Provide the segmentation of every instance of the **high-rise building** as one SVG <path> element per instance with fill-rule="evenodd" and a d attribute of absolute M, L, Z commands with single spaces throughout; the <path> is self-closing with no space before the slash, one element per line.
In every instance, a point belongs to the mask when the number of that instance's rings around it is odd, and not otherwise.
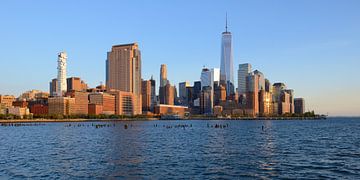
<path fill-rule="evenodd" d="M 211 87 L 212 86 L 206 86 L 202 87 L 202 88 L 200 100 L 200 113 L 205 114 L 211 115 L 213 112 L 213 91 Z"/>
<path fill-rule="evenodd" d="M 54 78 L 50 83 L 50 89 L 49 87 L 50 91 L 50 96 L 52 96 L 52 97 L 57 95 L 57 87 L 58 83 L 56 78 Z"/>
<path fill-rule="evenodd" d="M 56 92 L 57 96 L 62 96 L 65 91 L 66 93 L 67 87 L 67 83 L 66 79 L 67 75 L 66 73 L 67 61 L 67 56 L 66 52 L 60 52 L 58 55 L 58 65 L 57 70 L 58 68 L 57 83 L 57 88 Z"/>
<path fill-rule="evenodd" d="M 202 70 L 200 80 L 201 78 L 201 84 L 202 88 L 201 89 L 204 87 L 208 86 L 212 88 L 213 88 L 214 81 L 214 77 L 213 72 L 209 69 L 204 67 Z"/>
<path fill-rule="evenodd" d="M 265 90 L 265 77 L 263 73 L 257 70 L 255 70 L 254 73 L 255 76 L 256 74 L 259 78 L 259 86 L 258 84 L 259 90 Z"/>
<path fill-rule="evenodd" d="M 164 100 L 166 100 L 162 103 L 160 102 L 161 104 L 174 105 L 175 91 L 174 86 L 172 86 L 168 83 L 165 87 L 161 87 L 164 88 L 164 93 L 165 91 L 164 96 L 165 97 Z"/>
<path fill-rule="evenodd" d="M 305 110 L 305 102 L 304 98 L 296 98 L 294 99 L 295 113 L 298 114 L 304 114 Z"/>
<path fill-rule="evenodd" d="M 183 105 L 188 105 L 187 92 L 187 87 L 190 87 L 190 83 L 187 81 L 179 83 L 179 94 L 180 104 Z"/>
<path fill-rule="evenodd" d="M 149 80 L 143 80 L 142 83 L 142 109 L 143 113 L 146 112 L 152 111 L 151 110 L 151 105 L 152 101 L 151 96 L 151 81 Z"/>
<path fill-rule="evenodd" d="M 294 109 L 294 90 L 290 89 L 286 89 L 285 91 L 289 94 L 289 101 L 290 109 L 290 113 L 293 114 L 295 110 Z"/>
<path fill-rule="evenodd" d="M 168 84 L 167 75 L 167 68 L 165 64 L 161 64 L 160 75 L 160 87 L 163 87 L 167 85 Z"/>
<path fill-rule="evenodd" d="M 221 63 L 220 68 L 221 66 L 220 73 L 220 80 L 222 84 L 226 84 L 227 97 L 228 96 L 234 94 L 234 83 L 233 64 L 233 55 L 232 40 L 232 36 L 231 32 L 228 32 L 227 20 L 226 16 L 226 21 L 225 32 L 222 33 L 221 48 Z"/>
<path fill-rule="evenodd" d="M 264 90 L 260 90 L 259 95 L 259 114 L 263 116 L 267 116 L 272 114 L 273 113 L 272 106 L 272 95 L 271 93 Z"/>
<path fill-rule="evenodd" d="M 213 75 L 213 79 L 214 83 L 219 84 L 220 84 L 220 69 L 218 68 L 212 68 L 211 71 Z"/>
<path fill-rule="evenodd" d="M 243 64 L 239 64 L 238 75 L 238 92 L 240 96 L 243 94 L 247 93 L 246 92 L 247 87 L 246 86 L 246 77 L 247 77 L 250 72 L 251 74 L 252 69 L 251 64 L 247 63 Z"/>
<path fill-rule="evenodd" d="M 201 90 L 202 84 L 201 86 L 201 81 L 196 81 L 194 82 L 193 91 L 193 100 L 198 99 L 200 96 Z"/>
<path fill-rule="evenodd" d="M 157 103 L 156 88 L 156 82 L 153 78 L 153 77 L 152 75 L 150 80 L 151 84 L 151 111 L 154 111 L 154 108 Z"/>
<path fill-rule="evenodd" d="M 259 84 L 259 78 L 257 75 L 251 74 L 247 76 L 246 81 L 247 92 L 246 95 L 246 107 L 249 111 L 247 112 L 251 112 L 249 114 L 253 116 L 257 116 L 259 113 L 259 96 L 258 98 L 259 92 L 258 86 Z"/>
<path fill-rule="evenodd" d="M 224 86 L 222 85 L 218 86 L 216 86 L 214 92 L 214 103 L 215 105 L 219 105 L 222 102 L 226 101 L 226 90 Z"/>
<path fill-rule="evenodd" d="M 134 103 L 132 108 L 134 109 L 134 114 L 142 114 L 141 91 L 141 54 L 137 43 L 132 43 L 130 44 L 116 45 L 112 47 L 112 51 L 108 53 L 107 62 L 106 67 L 107 65 L 107 76 L 108 78 L 106 87 L 109 91 L 111 90 L 127 92 L 132 93 L 134 97 Z"/>
<path fill-rule="evenodd" d="M 265 91 L 268 92 L 272 92 L 272 87 L 271 82 L 267 79 L 265 79 Z"/>
<path fill-rule="evenodd" d="M 273 113 L 276 114 L 281 114 L 282 110 L 282 107 L 281 102 L 282 104 L 281 95 L 282 91 L 286 89 L 286 85 L 284 83 L 278 82 L 279 83 L 274 83 L 272 87 L 272 92 L 273 108 Z"/>
<path fill-rule="evenodd" d="M 281 114 L 282 115 L 291 113 L 291 107 L 290 98 L 291 100 L 290 95 L 291 97 L 290 93 L 284 90 L 282 92 L 281 90 L 280 99 L 279 106 L 279 110 L 278 114 Z"/>

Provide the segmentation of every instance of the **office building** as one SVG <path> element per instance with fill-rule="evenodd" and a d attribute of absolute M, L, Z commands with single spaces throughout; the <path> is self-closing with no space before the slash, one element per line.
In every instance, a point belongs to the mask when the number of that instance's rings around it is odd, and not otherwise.
<path fill-rule="evenodd" d="M 132 112 L 135 114 L 142 114 L 141 91 L 141 54 L 137 43 L 131 43 L 133 44 L 114 45 L 108 54 L 107 61 L 107 77 L 108 77 L 106 86 L 109 91 L 113 90 L 118 91 L 129 92 L 123 94 L 128 94 L 133 97 L 134 103 L 132 107 L 134 111 Z"/>
<path fill-rule="evenodd" d="M 240 97 L 241 95 L 246 93 L 246 88 L 247 90 L 246 83 L 246 77 L 251 73 L 252 69 L 251 64 L 247 63 L 243 64 L 239 64 L 238 75 L 238 89 L 237 87 L 238 91 Z"/>
<path fill-rule="evenodd" d="M 160 87 L 164 87 L 165 86 L 168 84 L 167 75 L 167 69 L 166 64 L 161 64 L 160 73 Z"/>
<path fill-rule="evenodd" d="M 259 85 L 259 76 L 258 76 L 254 74 L 251 74 L 247 76 L 246 81 L 247 92 L 246 95 L 246 108 L 248 111 L 248 115 L 255 116 L 257 116 L 259 113 L 259 97 L 258 99 L 259 91 L 258 87 Z"/>
<path fill-rule="evenodd" d="M 180 104 L 183 105 L 188 105 L 188 99 L 187 92 L 187 88 L 190 87 L 190 83 L 187 81 L 179 83 L 179 96 Z"/>
<path fill-rule="evenodd" d="M 268 116 L 272 114 L 273 114 L 272 105 L 272 95 L 271 93 L 266 91 L 267 90 L 260 90 L 259 95 L 259 115 L 264 116 Z"/>
<path fill-rule="evenodd" d="M 151 82 L 150 80 L 143 80 L 142 83 L 142 87 L 141 85 L 142 91 L 142 109 L 143 113 L 146 112 L 147 112 L 151 111 L 152 99 L 150 98 L 152 98 L 151 94 L 152 89 Z"/>
<path fill-rule="evenodd" d="M 202 88 L 200 100 L 200 112 L 201 114 L 212 115 L 213 111 L 213 91 L 211 87 L 212 86 L 206 86 L 202 87 Z"/>
<path fill-rule="evenodd" d="M 108 93 L 115 96 L 115 114 L 120 115 L 125 115 L 130 116 L 137 115 L 138 113 L 135 106 L 135 96 L 133 93 L 129 92 L 121 91 L 117 91 L 113 90 Z"/>
<path fill-rule="evenodd" d="M 57 88 L 58 82 L 56 78 L 52 79 L 52 80 L 49 84 L 50 93 L 49 91 L 49 93 L 51 97 L 53 97 L 57 95 Z"/>
<path fill-rule="evenodd" d="M 257 75 L 259 80 L 259 86 L 258 84 L 259 90 L 265 90 L 265 83 L 266 85 L 265 81 L 265 77 L 263 73 L 257 70 L 255 70 L 254 73 L 254 75 Z"/>
<path fill-rule="evenodd" d="M 305 110 L 305 102 L 304 98 L 295 98 L 294 101 L 295 114 L 304 114 Z"/>
<path fill-rule="evenodd" d="M 201 81 L 196 81 L 194 82 L 193 91 L 193 100 L 198 99 L 200 96 L 201 90 L 202 84 L 201 86 Z"/>
<path fill-rule="evenodd" d="M 218 68 L 212 68 L 211 71 L 213 76 L 213 80 L 215 84 L 220 84 L 220 69 Z"/>
<path fill-rule="evenodd" d="M 153 77 L 152 75 L 150 80 L 151 84 L 151 110 L 153 113 L 154 109 L 154 108 L 157 103 L 156 88 L 156 82 L 153 78 Z"/>
<path fill-rule="evenodd" d="M 272 93 L 272 86 L 271 82 L 267 79 L 265 79 L 265 91 L 268 92 Z"/>
<path fill-rule="evenodd" d="M 278 114 L 282 115 L 286 114 L 290 114 L 291 112 L 291 101 L 290 103 L 291 96 L 289 92 L 284 90 L 282 92 L 281 90 L 280 99 L 279 106 L 279 110 Z"/>
<path fill-rule="evenodd" d="M 221 56 L 220 75 L 220 83 L 226 85 L 227 96 L 234 94 L 234 83 L 233 64 L 233 53 L 232 40 L 232 36 L 231 32 L 228 32 L 227 19 L 226 17 L 226 21 L 225 32 L 222 33 L 221 48 Z"/>

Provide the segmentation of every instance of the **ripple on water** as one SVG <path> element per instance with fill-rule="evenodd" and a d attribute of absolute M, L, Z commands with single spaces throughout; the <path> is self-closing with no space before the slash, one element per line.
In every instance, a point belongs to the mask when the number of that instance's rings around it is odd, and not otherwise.
<path fill-rule="evenodd" d="M 100 123 L 110 125 L 99 128 L 92 128 L 91 123 L 69 123 L 48 123 L 42 126 L 6 127 L 0 126 L 0 179 L 21 179 L 25 178 L 36 179 L 56 179 L 119 178 L 142 179 L 182 178 L 187 179 L 232 179 L 236 178 L 245 179 L 303 178 L 308 179 L 360 179 L 360 146 L 359 133 L 360 120 L 347 120 L 333 119 L 328 121 L 152 121 L 118 122 Z M 212 128 L 206 125 L 228 124 L 228 128 Z M 175 128 L 179 124 L 192 124 L 185 128 Z M 124 129 L 124 124 L 131 124 L 128 129 Z M 172 125 L 173 128 L 165 128 Z"/>

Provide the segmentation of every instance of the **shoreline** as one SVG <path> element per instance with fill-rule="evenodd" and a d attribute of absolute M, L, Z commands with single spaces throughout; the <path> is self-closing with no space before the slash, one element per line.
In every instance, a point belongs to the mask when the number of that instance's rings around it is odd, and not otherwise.
<path fill-rule="evenodd" d="M 194 118 L 184 119 L 171 119 L 147 118 L 142 118 L 134 119 L 130 118 L 122 119 L 22 119 L 0 120 L 0 123 L 55 123 L 76 122 L 118 122 L 127 121 L 125 122 L 134 121 L 172 121 L 193 120 L 199 120 L 214 121 L 218 120 L 227 121 L 258 121 L 258 120 L 262 121 L 264 120 L 275 121 L 302 120 L 325 120 L 328 118 L 320 117 L 266 117 L 248 118 L 250 117 L 244 118 L 246 117 L 240 118 L 223 118 L 203 117 L 192 117 Z"/>

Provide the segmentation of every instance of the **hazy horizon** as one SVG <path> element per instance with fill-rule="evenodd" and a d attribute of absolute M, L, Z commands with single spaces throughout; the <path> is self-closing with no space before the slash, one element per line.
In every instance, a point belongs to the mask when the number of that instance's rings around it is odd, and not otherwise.
<path fill-rule="evenodd" d="M 167 64 L 168 78 L 172 84 L 178 86 L 179 82 L 188 81 L 193 82 L 199 80 L 202 67 L 220 68 L 220 50 L 221 34 L 225 29 L 225 12 L 228 14 L 228 30 L 233 34 L 234 66 L 234 78 L 237 86 L 237 76 L 238 64 L 251 63 L 254 70 L 259 69 L 272 83 L 282 82 L 295 91 L 295 97 L 305 97 L 306 110 L 313 110 L 317 113 L 333 116 L 360 116 L 360 88 L 358 67 L 360 67 L 360 25 L 358 21 L 360 17 L 360 1 L 353 0 L 343 1 L 338 0 L 330 1 L 323 0 L 315 1 L 306 0 L 297 2 L 281 0 L 271 1 L 255 1 L 140 1 L 103 1 L 99 2 L 79 1 L 64 1 L 60 4 L 49 1 L 1 1 L 0 16 L 2 24 L 0 31 L 0 60 L 2 67 L 0 74 L 0 94 L 9 94 L 17 96 L 26 91 L 36 89 L 48 92 L 50 79 L 56 78 L 57 53 L 65 50 L 68 54 L 68 62 L 67 71 L 68 77 L 74 76 L 79 77 L 92 87 L 105 82 L 105 64 L 106 54 L 113 45 L 137 42 L 142 53 L 142 77 L 147 80 L 153 75 L 156 81 L 157 89 L 159 84 L 160 64 Z"/>

